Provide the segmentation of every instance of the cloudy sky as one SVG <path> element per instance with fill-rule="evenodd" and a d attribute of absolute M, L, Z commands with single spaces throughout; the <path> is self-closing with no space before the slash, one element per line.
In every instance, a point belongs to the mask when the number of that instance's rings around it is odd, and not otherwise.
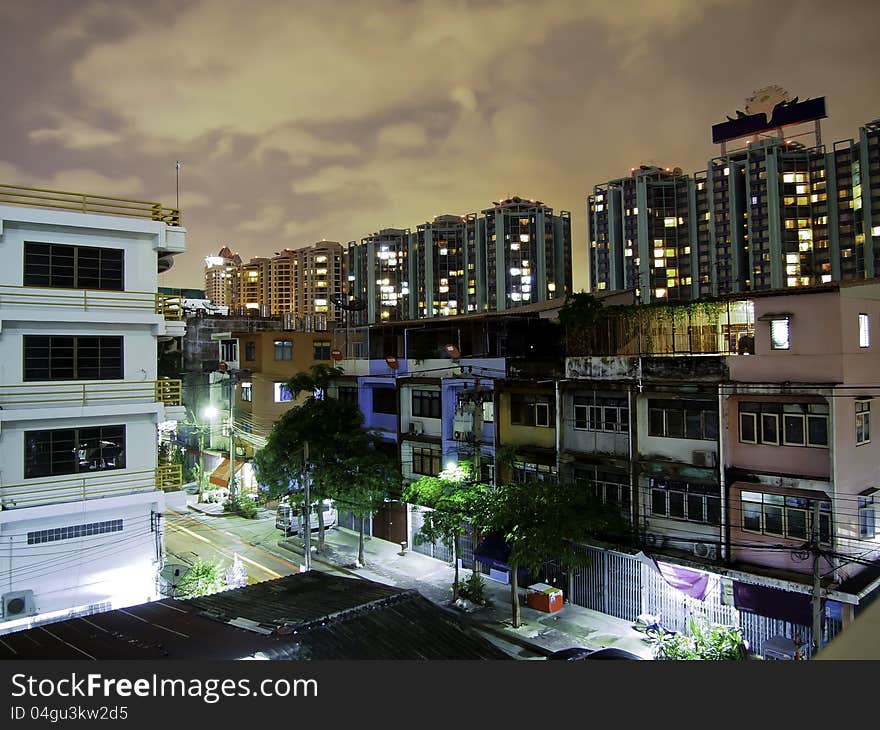
<path fill-rule="evenodd" d="M 880 4 L 874 0 L 359 0 L 254 0 L 126 1 L 32 0 L 0 3 L 0 60 L 5 71 L 1 120 L 0 181 L 175 203 L 174 161 L 183 160 L 180 201 L 190 249 L 162 279 L 168 286 L 201 286 L 203 257 L 227 244 L 247 258 L 326 239 L 346 242 L 385 227 L 414 227 L 437 214 L 479 211 L 502 195 L 519 194 L 574 213 L 575 288 L 587 286 L 584 199 L 594 184 L 625 174 L 638 163 L 701 169 L 714 153 L 709 127 L 741 107 L 754 88 L 777 83 L 801 97 L 826 95 L 830 118 L 822 129 L 827 142 L 853 137 L 862 123 L 880 116 Z"/>

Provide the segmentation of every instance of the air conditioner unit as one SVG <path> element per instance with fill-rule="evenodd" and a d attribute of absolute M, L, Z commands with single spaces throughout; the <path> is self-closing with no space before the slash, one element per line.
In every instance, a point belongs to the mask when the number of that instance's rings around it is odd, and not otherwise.
<path fill-rule="evenodd" d="M 646 533 L 644 539 L 645 544 L 650 547 L 654 548 L 658 548 L 662 547 L 665 542 L 666 538 L 664 535 L 656 533 Z"/>
<path fill-rule="evenodd" d="M 423 432 L 423 423 L 419 421 L 409 421 L 409 433 L 413 435 L 421 435 Z"/>
<path fill-rule="evenodd" d="M 698 542 L 693 544 L 693 552 L 696 557 L 709 560 L 716 560 L 718 548 L 716 544 Z"/>
<path fill-rule="evenodd" d="M 21 591 L 9 592 L 2 595 L 2 601 L 3 617 L 6 619 L 11 619 L 33 615 L 36 611 L 34 601 L 34 594 L 32 590 L 25 590 Z"/>
<path fill-rule="evenodd" d="M 695 450 L 692 454 L 692 463 L 697 466 L 710 467 L 714 467 L 716 464 L 716 456 L 715 452 L 707 450 Z"/>

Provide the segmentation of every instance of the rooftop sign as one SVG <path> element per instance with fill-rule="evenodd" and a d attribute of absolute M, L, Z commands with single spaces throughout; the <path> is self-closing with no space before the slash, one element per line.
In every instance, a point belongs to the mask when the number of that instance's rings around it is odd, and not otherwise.
<path fill-rule="evenodd" d="M 746 102 L 745 111 L 737 111 L 737 119 L 728 117 L 728 121 L 712 126 L 713 143 L 720 143 L 766 131 L 822 119 L 827 117 L 824 97 L 800 101 L 797 97 L 789 100 L 787 91 L 776 85 L 756 91 Z"/>

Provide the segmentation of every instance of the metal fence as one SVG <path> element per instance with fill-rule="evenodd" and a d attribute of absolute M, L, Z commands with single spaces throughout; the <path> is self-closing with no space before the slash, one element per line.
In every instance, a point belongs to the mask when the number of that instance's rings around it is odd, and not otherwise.
<path fill-rule="evenodd" d="M 565 587 L 569 602 L 631 621 L 643 613 L 658 615 L 663 625 L 677 632 L 689 633 L 691 618 L 740 628 L 752 651 L 761 654 L 765 640 L 782 634 L 801 645 L 805 657 L 809 657 L 812 638 L 812 627 L 741 611 L 722 602 L 721 581 L 712 581 L 708 593 L 703 600 L 692 599 L 666 583 L 657 571 L 635 556 L 588 546 L 578 546 L 589 561 L 586 566 L 574 571 L 569 586 L 560 567 L 552 561 L 545 564 L 544 579 Z M 828 642 L 842 630 L 841 621 L 825 616 L 823 642 Z"/>

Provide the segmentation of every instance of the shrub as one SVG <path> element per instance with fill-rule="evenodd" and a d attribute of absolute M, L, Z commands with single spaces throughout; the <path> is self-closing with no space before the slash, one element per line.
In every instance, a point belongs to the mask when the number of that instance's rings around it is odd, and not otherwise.
<path fill-rule="evenodd" d="M 241 494 L 234 497 L 229 497 L 224 504 L 224 510 L 238 514 L 246 518 L 251 519 L 255 517 L 258 511 L 256 503 L 250 496 Z"/>
<path fill-rule="evenodd" d="M 481 575 L 477 572 L 472 572 L 468 578 L 464 581 L 459 582 L 458 587 L 458 593 L 460 597 L 468 600 L 477 605 L 486 606 L 492 605 L 486 594 L 485 587 L 485 583 Z"/>
<path fill-rule="evenodd" d="M 199 559 L 183 576 L 178 585 L 178 594 L 180 598 L 191 598 L 210 594 L 225 590 L 226 586 L 219 566 L 216 562 Z"/>

